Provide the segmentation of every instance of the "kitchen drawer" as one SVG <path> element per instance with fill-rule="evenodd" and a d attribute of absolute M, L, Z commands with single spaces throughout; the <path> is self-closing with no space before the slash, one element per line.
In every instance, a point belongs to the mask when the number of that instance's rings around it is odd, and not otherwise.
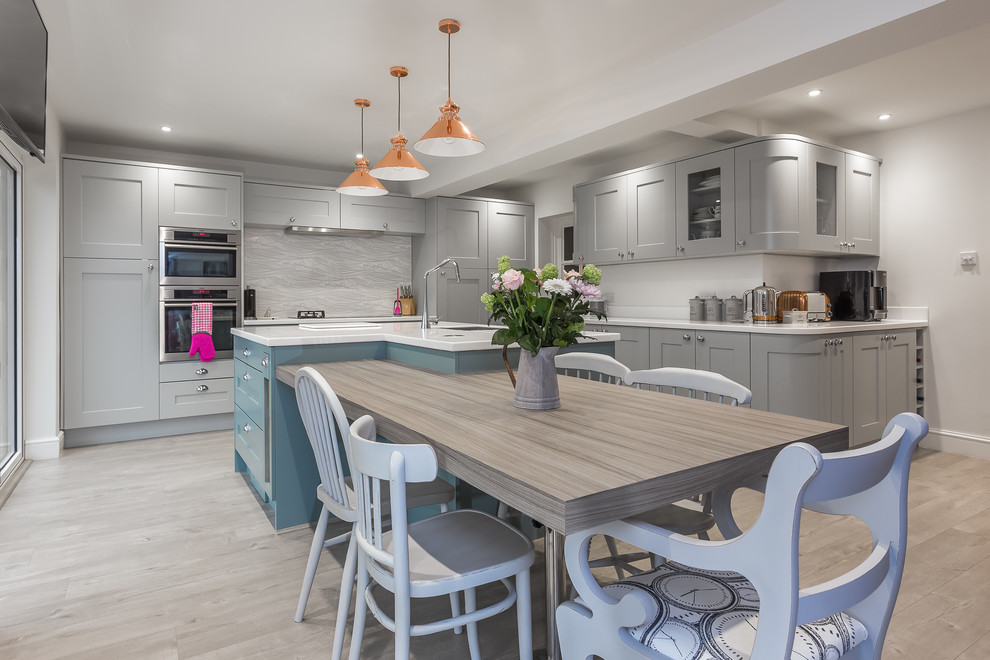
<path fill-rule="evenodd" d="M 261 372 L 238 360 L 235 365 L 236 367 L 234 379 L 235 387 L 235 399 L 238 406 L 246 413 L 250 415 L 261 428 L 265 428 L 266 424 L 265 413 L 266 408 L 265 385 L 265 378 Z"/>
<path fill-rule="evenodd" d="M 235 358 L 246 363 L 252 367 L 260 371 L 267 377 L 271 377 L 269 352 L 267 348 L 259 344 L 235 337 L 234 354 Z"/>
<path fill-rule="evenodd" d="M 161 383 L 181 381 L 193 381 L 232 377 L 234 373 L 234 361 L 229 359 L 208 362 L 194 361 L 161 363 L 159 367 L 159 379 Z"/>
<path fill-rule="evenodd" d="M 265 431 L 255 424 L 247 414 L 235 405 L 234 409 L 235 431 L 235 449 L 254 477 L 256 482 L 263 487 L 267 494 L 271 496 L 270 477 L 268 466 L 268 450 Z"/>
<path fill-rule="evenodd" d="M 232 412 L 234 407 L 234 378 L 215 378 L 206 380 L 166 382 L 160 384 L 160 418 L 163 419 Z"/>

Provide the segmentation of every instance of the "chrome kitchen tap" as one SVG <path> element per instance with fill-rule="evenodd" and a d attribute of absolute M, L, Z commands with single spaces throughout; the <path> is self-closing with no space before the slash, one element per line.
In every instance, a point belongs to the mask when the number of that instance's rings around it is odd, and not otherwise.
<path fill-rule="evenodd" d="M 459 268 L 457 262 L 451 258 L 447 258 L 436 266 L 429 270 L 424 275 L 423 315 L 422 316 L 421 328 L 426 331 L 429 327 L 429 309 L 428 286 L 428 278 L 430 274 L 439 270 L 440 268 L 449 263 L 453 265 L 456 281 L 460 282 Z M 439 314 L 437 319 L 439 322 Z"/>

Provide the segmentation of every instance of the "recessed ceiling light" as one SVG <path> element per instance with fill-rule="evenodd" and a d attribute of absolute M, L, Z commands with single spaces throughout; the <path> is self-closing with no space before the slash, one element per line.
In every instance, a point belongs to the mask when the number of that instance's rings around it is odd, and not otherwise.
<path fill-rule="evenodd" d="M 820 95 L 821 95 L 822 91 L 821 89 L 815 89 L 808 92 L 808 96 L 811 97 L 816 97 Z"/>
<path fill-rule="evenodd" d="M 877 119 L 883 121 L 889 120 L 892 116 L 892 115 L 888 113 L 885 113 L 878 115 Z"/>
<path fill-rule="evenodd" d="M 162 132 L 168 133 L 172 131 L 172 128 L 168 126 L 162 126 L 161 129 Z"/>

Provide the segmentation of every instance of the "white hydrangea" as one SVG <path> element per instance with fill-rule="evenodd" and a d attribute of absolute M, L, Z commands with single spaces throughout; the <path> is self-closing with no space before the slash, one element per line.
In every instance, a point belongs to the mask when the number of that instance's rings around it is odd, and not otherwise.
<path fill-rule="evenodd" d="M 542 286 L 543 291 L 549 294 L 566 295 L 572 293 L 572 285 L 564 279 L 554 278 L 545 281 Z"/>

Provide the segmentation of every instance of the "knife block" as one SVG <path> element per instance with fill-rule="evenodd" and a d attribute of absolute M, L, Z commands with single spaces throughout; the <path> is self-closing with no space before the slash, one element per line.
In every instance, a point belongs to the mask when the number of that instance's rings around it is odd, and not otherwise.
<path fill-rule="evenodd" d="M 415 303 L 413 297 L 400 297 L 399 300 L 401 308 L 401 314 L 405 316 L 406 315 L 415 315 Z"/>

